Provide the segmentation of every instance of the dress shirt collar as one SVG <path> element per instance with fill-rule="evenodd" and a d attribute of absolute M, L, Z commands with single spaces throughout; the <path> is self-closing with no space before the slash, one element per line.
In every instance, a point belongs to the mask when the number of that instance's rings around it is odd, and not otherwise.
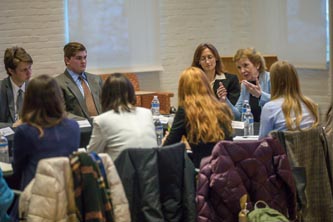
<path fill-rule="evenodd" d="M 210 84 L 213 89 L 214 83 L 216 80 L 221 80 L 226 79 L 225 74 L 223 73 L 219 73 L 221 74 L 216 74 L 214 79 Z"/>
<path fill-rule="evenodd" d="M 18 94 L 18 90 L 20 89 L 24 92 L 25 92 L 25 88 L 26 88 L 25 86 L 26 82 L 25 82 L 20 86 L 22 87 L 17 86 L 13 81 L 11 77 L 9 78 L 11 83 L 13 92 L 14 92 L 14 95 L 17 95 Z"/>
<path fill-rule="evenodd" d="M 79 81 L 79 76 L 83 76 L 81 77 L 86 81 L 87 81 L 87 77 L 85 73 L 85 72 L 80 73 L 82 74 L 78 74 L 67 68 L 67 71 L 75 82 Z"/>

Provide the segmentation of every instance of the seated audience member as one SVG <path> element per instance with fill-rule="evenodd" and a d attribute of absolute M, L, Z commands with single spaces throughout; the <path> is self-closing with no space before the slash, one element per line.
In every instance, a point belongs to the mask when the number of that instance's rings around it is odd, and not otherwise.
<path fill-rule="evenodd" d="M 232 140 L 232 128 L 231 124 L 233 116 L 231 111 L 228 106 L 224 103 L 219 102 L 211 88 L 210 84 L 206 75 L 201 69 L 194 67 L 190 67 L 183 71 L 179 79 L 178 92 L 178 108 L 170 132 L 164 141 L 163 146 L 180 142 L 183 135 L 185 136 L 192 150 L 194 166 L 199 169 L 201 159 L 210 155 L 213 148 L 216 143 L 221 140 Z"/>
<path fill-rule="evenodd" d="M 195 52 L 193 57 L 192 66 L 200 68 L 205 72 L 216 96 L 218 98 L 217 90 L 224 90 L 229 101 L 234 105 L 235 105 L 239 97 L 240 93 L 240 86 L 238 78 L 236 74 L 225 73 L 223 69 L 223 65 L 219 54 L 217 50 L 212 44 L 208 43 L 203 43 L 198 46 Z"/>
<path fill-rule="evenodd" d="M 8 77 L 0 81 L 0 127 L 11 126 L 19 119 L 19 115 L 22 107 L 24 96 L 29 80 L 32 74 L 32 68 L 33 61 L 30 55 L 23 48 L 15 46 L 16 47 L 6 48 L 4 55 L 4 64 Z"/>
<path fill-rule="evenodd" d="M 269 72 L 265 71 L 266 67 L 264 58 L 260 53 L 253 48 L 248 48 L 244 49 L 239 49 L 235 54 L 233 59 L 236 64 L 238 71 L 243 75 L 244 79 L 241 83 L 241 89 L 240 96 L 235 106 L 232 105 L 228 98 L 226 103 L 229 105 L 233 112 L 236 120 L 240 120 L 241 115 L 241 111 L 244 100 L 248 100 L 251 108 L 251 111 L 254 117 L 254 122 L 260 122 L 261 110 L 264 104 L 270 100 L 270 79 Z M 224 97 L 225 92 L 224 94 L 223 90 L 218 90 L 218 94 L 219 98 Z"/>
<path fill-rule="evenodd" d="M 66 67 L 66 69 L 63 74 L 58 75 L 56 79 L 62 90 L 64 98 L 65 103 L 66 111 L 70 113 L 70 117 L 74 118 L 78 116 L 88 119 L 101 113 L 100 94 L 101 89 L 102 85 L 102 80 L 100 76 L 91 74 L 86 72 L 85 71 L 87 63 L 87 51 L 84 45 L 80 43 L 76 42 L 70 42 L 64 46 L 64 60 Z"/>
<path fill-rule="evenodd" d="M 102 87 L 101 101 L 103 113 L 93 119 L 93 129 L 90 141 L 87 147 L 88 151 L 94 151 L 98 153 L 104 152 L 109 154 L 114 161 L 124 149 L 131 148 L 148 148 L 157 147 L 157 143 L 152 114 L 150 110 L 142 107 L 135 107 L 136 101 L 134 87 L 128 78 L 124 74 L 116 73 L 109 76 Z"/>
<path fill-rule="evenodd" d="M 25 187 L 35 175 L 35 171 L 39 160 L 45 158 L 54 157 L 67 156 L 78 149 L 80 144 L 80 130 L 77 122 L 66 118 L 63 104 L 63 100 L 60 89 L 57 83 L 52 77 L 45 75 L 41 75 L 31 80 L 27 89 L 22 111 L 22 124 L 18 126 L 15 132 L 13 142 L 13 166 L 14 174 L 21 176 L 21 189 L 24 189 Z"/>
<path fill-rule="evenodd" d="M 20 190 L 23 190 L 34 177 L 39 160 L 46 158 L 68 156 L 79 148 L 80 142 L 80 131 L 78 123 L 74 120 L 66 119 L 66 113 L 64 109 L 64 104 L 61 90 L 55 79 L 46 75 L 40 75 L 30 81 L 25 94 L 25 98 L 22 111 L 22 124 L 18 126 L 15 132 L 13 142 L 13 166 L 14 176 L 19 177 L 21 181 Z M 17 201 L 11 215 L 14 217 L 18 217 Z"/>
<path fill-rule="evenodd" d="M 298 77 L 295 67 L 287 62 L 283 61 L 278 61 L 273 64 L 270 70 L 271 84 L 271 101 L 265 104 L 262 110 L 260 125 L 259 139 L 268 135 L 271 130 L 300 130 L 305 128 L 309 128 L 317 126 L 319 122 L 318 107 L 313 101 L 302 94 Z"/>
<path fill-rule="evenodd" d="M 5 180 L 4 180 L 1 168 L 0 169 L 0 221 L 2 222 L 6 222 L 11 220 L 7 214 L 7 211 L 10 206 L 11 205 L 14 198 L 14 194 L 13 192 L 8 186 Z"/>

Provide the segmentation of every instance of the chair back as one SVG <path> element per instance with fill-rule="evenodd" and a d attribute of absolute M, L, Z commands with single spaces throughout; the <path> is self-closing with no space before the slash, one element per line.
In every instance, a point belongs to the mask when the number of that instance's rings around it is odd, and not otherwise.
<path fill-rule="evenodd" d="M 296 193 L 291 171 L 285 152 L 277 140 L 272 138 L 265 138 L 258 141 L 221 141 L 216 144 L 209 159 L 204 159 L 200 167 L 198 178 L 197 195 L 197 203 L 198 221 L 238 221 L 238 215 L 241 210 L 240 201 L 244 194 L 248 196 L 247 205 L 247 210 L 252 210 L 257 201 L 264 201 L 272 208 L 279 211 L 291 220 L 296 219 Z"/>
<path fill-rule="evenodd" d="M 40 160 L 38 164 L 35 177 L 24 190 L 20 196 L 19 205 L 20 218 L 23 218 L 27 221 L 62 221 L 67 222 L 78 221 L 82 214 L 77 214 L 79 209 L 81 209 L 76 200 L 78 194 L 77 190 L 74 190 L 74 173 L 69 157 L 54 157 Z M 113 211 L 115 221 L 131 221 L 127 200 L 120 179 L 111 159 L 107 154 L 98 154 L 104 169 L 108 184 L 110 188 L 106 195 L 111 194 Z M 86 173 L 91 172 L 91 167 L 84 167 L 79 168 Z M 96 182 L 91 180 L 91 183 L 100 183 L 100 178 L 96 178 Z M 82 187 L 88 187 L 89 184 L 85 181 Z"/>
<path fill-rule="evenodd" d="M 174 145 L 166 146 L 162 148 L 133 148 L 122 151 L 115 161 L 116 168 L 122 180 L 131 211 L 132 222 L 151 221 L 157 222 L 172 221 L 184 221 L 195 222 L 195 201 L 194 166 L 185 154 L 185 144 L 179 143 Z"/>
<path fill-rule="evenodd" d="M 332 174 L 333 170 L 331 160 L 332 144 L 328 144 L 327 141 L 326 136 L 322 127 L 318 127 L 299 131 L 275 131 L 271 132 L 272 136 L 279 139 L 284 146 L 290 163 L 294 171 L 294 177 L 298 191 L 298 196 L 299 206 L 303 221 L 333 221 L 333 201 L 332 178 Z M 303 171 L 306 176 L 301 176 Z"/>

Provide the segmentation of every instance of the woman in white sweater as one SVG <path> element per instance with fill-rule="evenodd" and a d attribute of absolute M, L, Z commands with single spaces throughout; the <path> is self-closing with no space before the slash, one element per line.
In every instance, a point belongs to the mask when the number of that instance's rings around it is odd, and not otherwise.
<path fill-rule="evenodd" d="M 157 147 L 157 143 L 156 138 L 152 114 L 150 110 L 142 107 L 135 107 L 136 99 L 133 85 L 127 77 L 120 73 L 116 73 L 109 76 L 102 87 L 101 101 L 103 113 L 93 119 L 93 126 L 92 135 L 89 143 L 87 147 L 88 151 L 94 151 L 98 153 L 108 153 L 114 161 L 123 150 L 129 148 L 148 148 Z"/>

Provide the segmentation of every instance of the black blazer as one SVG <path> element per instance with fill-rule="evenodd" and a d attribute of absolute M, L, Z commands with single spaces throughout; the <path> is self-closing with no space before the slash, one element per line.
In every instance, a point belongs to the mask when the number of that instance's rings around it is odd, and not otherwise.
<path fill-rule="evenodd" d="M 219 82 L 222 82 L 227 91 L 228 92 L 227 97 L 232 104 L 235 105 L 237 101 L 240 94 L 240 84 L 237 75 L 226 73 L 224 73 L 226 78 L 224 79 L 215 79 L 213 87 L 213 90 L 217 98 L 217 90 L 219 87 Z"/>
<path fill-rule="evenodd" d="M 177 143 L 181 141 L 183 134 L 186 138 L 187 135 L 186 118 L 185 110 L 182 107 L 178 107 L 178 109 L 175 116 L 171 130 L 164 143 L 163 146 L 169 145 Z M 191 148 L 192 152 L 192 160 L 195 167 L 195 168 L 199 168 L 200 166 L 201 159 L 205 157 L 210 156 L 211 152 L 215 145 L 217 141 L 216 142 L 212 142 L 206 143 L 200 142 L 197 144 L 193 144 L 191 143 L 189 144 Z M 233 140 L 232 135 L 225 134 L 225 140 Z"/>

